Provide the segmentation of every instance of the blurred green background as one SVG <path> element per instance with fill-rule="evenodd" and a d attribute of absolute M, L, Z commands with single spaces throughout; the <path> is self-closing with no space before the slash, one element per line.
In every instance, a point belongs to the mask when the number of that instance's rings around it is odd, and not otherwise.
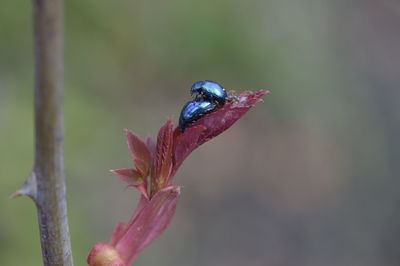
<path fill-rule="evenodd" d="M 197 80 L 208 79 L 217 81 L 229 89 L 269 89 L 272 93 L 264 97 L 265 103 L 259 104 L 227 132 L 196 150 L 185 162 L 174 182 L 184 186 L 182 198 L 175 217 L 166 232 L 141 254 L 135 265 L 176 265 L 261 266 L 400 265 L 400 88 L 400 3 L 392 0 L 338 0 L 180 1 L 121 0 L 117 1 L 84 1 L 66 0 L 65 87 L 65 153 L 70 227 L 75 265 L 85 265 L 86 255 L 94 243 L 108 240 L 116 222 L 130 219 L 139 194 L 115 178 L 107 170 L 132 166 L 122 130 L 128 128 L 143 136 L 154 135 L 169 116 L 176 122 L 181 108 L 189 98 L 188 88 Z M 4 0 L 0 9 L 0 192 L 0 265 L 42 265 L 36 211 L 32 202 L 26 198 L 7 200 L 8 196 L 22 184 L 30 171 L 33 159 L 33 72 L 31 2 Z"/>

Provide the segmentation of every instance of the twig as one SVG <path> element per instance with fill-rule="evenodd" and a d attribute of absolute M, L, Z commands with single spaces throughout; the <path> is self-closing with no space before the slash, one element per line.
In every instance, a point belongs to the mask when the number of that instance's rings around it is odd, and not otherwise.
<path fill-rule="evenodd" d="M 33 0 L 35 69 L 35 160 L 33 173 L 21 188 L 10 197 L 26 195 L 32 198 L 37 206 L 42 252 L 44 265 L 73 265 L 70 242 L 67 214 L 65 181 L 63 155 L 63 0 Z"/>

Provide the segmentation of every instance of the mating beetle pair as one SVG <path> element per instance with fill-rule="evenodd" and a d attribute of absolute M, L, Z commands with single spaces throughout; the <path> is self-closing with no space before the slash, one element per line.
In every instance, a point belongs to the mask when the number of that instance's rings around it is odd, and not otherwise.
<path fill-rule="evenodd" d="M 212 112 L 225 105 L 228 97 L 226 92 L 224 88 L 219 84 L 213 81 L 206 80 L 197 82 L 191 87 L 190 94 L 195 96 L 194 100 L 188 102 L 183 108 L 180 115 L 179 122 L 179 127 L 182 132 L 191 124 L 207 114 Z"/>

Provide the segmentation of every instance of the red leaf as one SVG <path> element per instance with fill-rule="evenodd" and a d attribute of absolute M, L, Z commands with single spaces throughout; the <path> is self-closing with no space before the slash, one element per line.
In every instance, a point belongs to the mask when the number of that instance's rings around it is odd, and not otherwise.
<path fill-rule="evenodd" d="M 126 264 L 129 265 L 134 261 L 141 251 L 163 232 L 170 222 L 175 212 L 180 195 L 180 187 L 178 186 L 171 185 L 157 192 L 149 202 L 135 212 L 134 219 L 126 226 L 126 230 L 114 246 Z"/>
<path fill-rule="evenodd" d="M 192 151 L 205 142 L 215 137 L 220 134 L 231 126 L 240 118 L 252 107 L 257 103 L 262 101 L 261 97 L 269 91 L 261 90 L 260 91 L 254 92 L 245 91 L 238 96 L 236 100 L 227 102 L 225 106 L 205 116 L 194 123 L 182 133 L 177 126 L 174 131 L 174 163 L 171 176 L 174 175 L 184 160 Z"/>
<path fill-rule="evenodd" d="M 130 185 L 134 185 L 138 183 L 136 182 L 142 182 L 144 181 L 142 175 L 138 172 L 135 170 L 131 168 L 123 168 L 121 169 L 109 170 L 122 180 L 129 184 Z"/>
<path fill-rule="evenodd" d="M 130 186 L 132 186 L 139 190 L 143 195 L 144 197 L 149 198 L 149 196 L 147 192 L 147 183 L 140 173 L 133 169 L 129 168 L 124 168 L 120 169 L 112 170 L 110 171 L 115 174 L 122 180 L 126 182 Z"/>
<path fill-rule="evenodd" d="M 126 134 L 128 147 L 131 153 L 134 158 L 138 158 L 144 161 L 145 166 L 143 170 L 147 173 L 151 165 L 151 159 L 149 150 L 147 146 L 143 140 L 141 138 L 131 131 L 126 129 L 125 132 Z"/>
<path fill-rule="evenodd" d="M 147 177 L 149 173 L 149 169 L 148 166 L 144 160 L 140 158 L 136 158 L 134 159 L 133 160 L 134 164 L 137 170 L 143 177 Z"/>
<path fill-rule="evenodd" d="M 156 147 L 156 143 L 154 139 L 151 135 L 148 135 L 146 139 L 146 144 L 150 153 L 152 159 L 153 158 L 155 157 Z"/>
<path fill-rule="evenodd" d="M 142 193 L 142 197 L 143 195 L 148 201 L 150 198 L 150 197 L 147 191 L 147 185 L 146 183 L 142 183 L 140 184 L 136 184 L 132 186 L 134 187 Z"/>
<path fill-rule="evenodd" d="M 117 243 L 118 240 L 122 237 L 125 232 L 127 228 L 127 224 L 123 222 L 119 222 L 115 228 L 113 233 L 109 244 L 113 246 Z"/>
<path fill-rule="evenodd" d="M 215 137 L 220 134 L 231 126 L 240 118 L 252 107 L 257 103 L 263 101 L 261 97 L 265 94 L 269 92 L 265 90 L 259 90 L 261 91 L 254 92 L 246 91 L 240 94 L 237 101 L 232 101 L 227 103 L 223 108 L 219 109 L 214 112 L 207 115 L 204 119 L 197 121 L 199 123 L 194 123 L 194 125 L 203 125 L 207 127 L 207 128 L 201 136 L 198 145 L 200 145 L 209 140 Z"/>
<path fill-rule="evenodd" d="M 154 165 L 154 169 L 152 172 L 152 185 L 158 186 L 154 191 L 152 187 L 152 192 L 156 193 L 155 192 L 161 188 L 167 185 L 171 170 L 172 164 L 173 135 L 172 127 L 173 125 L 171 120 L 168 120 L 164 126 L 160 128 L 157 140 L 156 151 Z"/>
<path fill-rule="evenodd" d="M 184 134 L 181 133 L 178 127 L 174 130 L 174 158 L 173 156 L 174 163 L 171 175 L 172 178 L 178 169 L 185 159 L 194 149 L 198 147 L 199 138 L 202 134 L 207 128 L 201 125 L 191 126 L 185 130 Z"/>
<path fill-rule="evenodd" d="M 128 223 L 120 222 L 119 222 L 115 228 L 111 238 L 110 243 L 111 245 L 115 246 L 118 241 L 124 236 L 125 232 L 129 229 L 128 226 L 129 224 L 133 224 L 138 217 L 138 215 L 144 207 L 148 204 L 150 200 L 144 196 L 142 195 L 140 198 L 139 202 L 137 205 L 133 215 Z"/>

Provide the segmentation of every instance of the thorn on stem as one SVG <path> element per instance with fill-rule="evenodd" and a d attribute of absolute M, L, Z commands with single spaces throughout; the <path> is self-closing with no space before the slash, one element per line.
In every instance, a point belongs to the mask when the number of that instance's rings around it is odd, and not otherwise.
<path fill-rule="evenodd" d="M 22 196 L 27 196 L 33 199 L 34 201 L 36 198 L 37 187 L 36 182 L 36 176 L 34 172 L 32 172 L 23 185 L 16 191 L 7 198 L 12 199 Z"/>

